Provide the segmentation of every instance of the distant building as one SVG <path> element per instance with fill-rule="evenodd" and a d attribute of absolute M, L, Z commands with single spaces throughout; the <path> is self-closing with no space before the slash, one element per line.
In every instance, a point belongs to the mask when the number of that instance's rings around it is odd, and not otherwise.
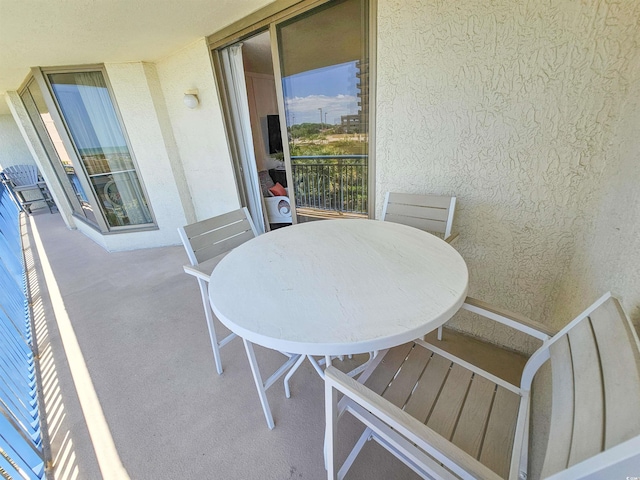
<path fill-rule="evenodd" d="M 345 115 L 341 116 L 341 125 L 343 129 L 346 133 L 360 133 L 360 127 L 361 121 L 360 114 L 356 114 L 354 115 Z"/>
<path fill-rule="evenodd" d="M 359 109 L 359 116 L 360 118 L 359 133 L 368 133 L 369 97 L 369 64 L 368 60 L 364 62 L 359 61 L 355 64 L 359 71 L 356 75 L 360 80 L 358 87 L 358 91 L 357 95 L 359 99 L 358 103 Z"/>
<path fill-rule="evenodd" d="M 341 116 L 341 125 L 344 131 L 348 133 L 366 133 L 368 130 L 369 78 L 369 66 L 368 62 L 363 62 L 357 61 L 356 66 L 358 72 L 356 75 L 360 80 L 357 87 L 358 91 L 357 95 L 358 99 L 358 114 Z"/>

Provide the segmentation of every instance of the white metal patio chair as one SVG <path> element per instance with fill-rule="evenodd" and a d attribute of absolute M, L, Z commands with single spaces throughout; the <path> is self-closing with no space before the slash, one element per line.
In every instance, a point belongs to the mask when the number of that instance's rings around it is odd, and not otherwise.
<path fill-rule="evenodd" d="M 216 265 L 232 249 L 257 236 L 257 231 L 248 211 L 245 207 L 234 211 L 178 228 L 179 234 L 191 264 L 183 267 L 185 272 L 196 277 L 200 290 L 215 361 L 218 374 L 222 374 L 222 366 L 220 354 L 220 348 L 237 336 L 232 333 L 220 341 L 218 341 L 213 320 L 214 316 L 210 305 L 207 291 L 211 273 Z"/>
<path fill-rule="evenodd" d="M 30 214 L 32 204 L 39 202 L 44 202 L 51 212 L 54 204 L 45 182 L 39 175 L 38 169 L 35 165 L 25 164 L 9 166 L 3 169 L 2 173 L 8 183 L 23 211 Z"/>
<path fill-rule="evenodd" d="M 458 233 L 452 234 L 452 227 L 456 203 L 456 197 L 452 196 L 424 195 L 386 192 L 381 219 L 410 226 L 433 233 L 441 234 L 446 242 L 450 243 L 458 237 Z"/>
<path fill-rule="evenodd" d="M 179 235 L 187 252 L 191 265 L 184 265 L 184 271 L 197 279 L 200 290 L 216 366 L 219 375 L 223 372 L 220 354 L 220 349 L 232 340 L 238 336 L 232 332 L 222 340 L 218 341 L 213 320 L 214 316 L 209 300 L 208 289 L 211 273 L 215 267 L 231 250 L 256 237 L 258 234 L 247 208 L 243 207 L 237 210 L 178 228 Z M 256 363 L 253 347 L 249 348 L 244 340 L 246 351 L 255 381 L 263 386 L 257 389 L 269 429 L 274 429 L 274 423 L 266 397 L 265 390 L 287 372 L 300 356 L 281 352 L 289 359 L 264 382 L 260 373 L 255 367 Z"/>
<path fill-rule="evenodd" d="M 444 241 L 451 243 L 458 237 L 458 233 L 452 233 L 452 227 L 456 203 L 456 196 L 423 195 L 387 192 L 385 196 L 381 220 L 408 225 L 428 232 L 441 234 Z M 438 327 L 438 340 L 442 340 L 442 327 Z"/>
<path fill-rule="evenodd" d="M 528 467 L 528 446 L 530 415 L 530 392 L 533 379 L 540 367 L 550 358 L 552 377 L 552 408 L 548 445 L 542 468 L 542 478 L 575 479 L 627 478 L 638 475 L 640 459 L 640 345 L 634 327 L 615 298 L 607 293 L 552 338 L 547 335 L 544 327 L 510 314 L 469 298 L 463 307 L 540 339 L 544 343 L 529 359 L 524 369 L 519 386 L 512 385 L 421 340 L 383 352 L 357 382 L 331 366 L 325 373 L 326 395 L 326 449 L 329 479 L 343 478 L 367 439 L 375 439 L 423 478 L 526 479 Z M 340 470 L 336 471 L 334 449 L 338 416 L 347 410 L 366 425 L 365 431 Z M 337 403 L 337 392 L 345 396 Z M 542 426 L 531 424 L 533 432 Z"/>

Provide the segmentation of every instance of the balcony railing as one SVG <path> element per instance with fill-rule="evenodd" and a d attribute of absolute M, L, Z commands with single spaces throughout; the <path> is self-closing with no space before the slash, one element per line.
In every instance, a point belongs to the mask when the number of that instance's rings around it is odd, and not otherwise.
<path fill-rule="evenodd" d="M 18 205 L 11 197 L 8 188 L 0 182 L 0 478 L 44 479 L 45 475 L 42 436 L 40 422 L 33 336 L 28 298 L 26 273 L 22 250 Z"/>
<path fill-rule="evenodd" d="M 296 207 L 335 211 L 344 213 L 359 214 L 367 214 L 368 177 L 367 162 L 368 155 L 316 155 L 312 156 L 292 156 L 292 175 L 295 189 Z"/>

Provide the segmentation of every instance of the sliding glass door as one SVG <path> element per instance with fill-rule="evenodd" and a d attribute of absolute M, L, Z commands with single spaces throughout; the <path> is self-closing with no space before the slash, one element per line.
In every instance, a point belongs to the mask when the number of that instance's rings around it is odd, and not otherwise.
<path fill-rule="evenodd" d="M 370 191 L 374 182 L 369 152 L 370 112 L 369 106 L 370 16 L 368 0 L 337 0 L 324 3 L 306 1 L 256 22 L 255 29 L 241 27 L 238 33 L 220 39 L 210 40 L 219 82 L 238 180 L 238 188 L 244 203 L 251 206 L 251 190 L 246 183 L 253 181 L 256 192 L 261 185 L 247 176 L 247 158 L 258 164 L 258 170 L 268 170 L 270 179 L 265 177 L 266 182 L 277 182 L 288 188 L 287 196 L 294 207 L 291 221 L 296 222 L 325 218 L 339 218 L 368 217 L 370 213 Z M 235 89 L 230 80 L 228 51 L 233 48 L 245 50 L 244 63 L 245 75 L 252 81 Z M 261 89 L 258 103 L 254 78 L 268 84 L 272 75 L 276 87 Z M 237 92 L 248 91 L 249 113 L 237 101 L 246 102 Z M 249 128 L 239 128 L 239 117 Z M 277 110 L 271 111 L 271 99 Z M 279 130 L 281 141 L 275 142 Z M 250 151 L 252 139 L 254 151 Z"/>
<path fill-rule="evenodd" d="M 326 4 L 276 26 L 283 105 L 289 151 L 286 161 L 293 181 L 298 221 L 315 218 L 355 217 L 368 215 L 369 87 L 368 2 L 364 0 L 346 0 Z"/>

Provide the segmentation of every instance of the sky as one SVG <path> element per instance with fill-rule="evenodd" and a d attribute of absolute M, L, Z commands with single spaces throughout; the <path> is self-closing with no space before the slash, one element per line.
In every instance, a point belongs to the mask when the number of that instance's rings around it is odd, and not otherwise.
<path fill-rule="evenodd" d="M 323 117 L 321 121 L 331 124 L 339 124 L 341 115 L 354 114 L 358 112 L 357 84 L 358 80 L 356 76 L 357 70 L 354 61 L 342 64 L 317 69 L 283 78 L 286 113 L 289 124 L 312 123 L 319 123 L 321 119 L 319 108 L 322 108 Z"/>

